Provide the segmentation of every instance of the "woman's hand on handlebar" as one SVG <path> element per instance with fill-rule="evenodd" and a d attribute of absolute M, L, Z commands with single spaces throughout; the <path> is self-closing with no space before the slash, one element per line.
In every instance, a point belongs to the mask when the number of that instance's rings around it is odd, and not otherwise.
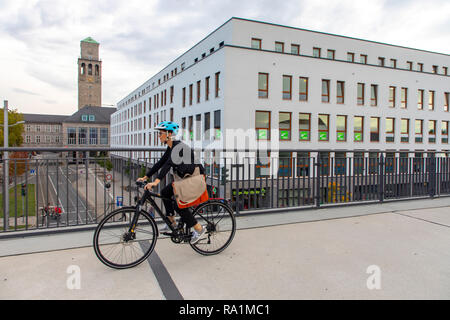
<path fill-rule="evenodd" d="M 160 180 L 158 179 L 157 179 L 154 181 L 146 184 L 144 188 L 146 190 L 151 191 L 152 188 L 157 186 L 159 184 Z"/>
<path fill-rule="evenodd" d="M 138 182 L 146 182 L 148 178 L 145 176 L 140 178 L 139 178 L 135 181 Z"/>

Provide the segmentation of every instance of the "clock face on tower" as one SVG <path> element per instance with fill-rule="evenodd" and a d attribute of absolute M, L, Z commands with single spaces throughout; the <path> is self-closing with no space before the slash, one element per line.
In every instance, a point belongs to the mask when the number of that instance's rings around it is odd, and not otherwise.
<path fill-rule="evenodd" d="M 89 77 L 87 78 L 88 82 L 92 82 L 90 83 L 94 82 L 94 81 L 93 77 Z"/>

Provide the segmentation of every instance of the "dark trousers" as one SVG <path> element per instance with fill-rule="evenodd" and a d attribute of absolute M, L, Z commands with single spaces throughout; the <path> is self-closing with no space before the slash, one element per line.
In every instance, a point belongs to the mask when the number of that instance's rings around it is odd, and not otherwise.
<path fill-rule="evenodd" d="M 175 215 L 175 210 L 181 217 L 183 222 L 190 228 L 197 224 L 197 220 L 193 217 L 192 212 L 188 208 L 182 209 L 178 208 L 177 203 L 171 200 L 163 200 L 164 206 L 166 210 L 166 214 L 169 216 Z M 161 196 L 170 199 L 174 196 L 173 187 L 171 183 L 164 187 L 161 191 Z"/>

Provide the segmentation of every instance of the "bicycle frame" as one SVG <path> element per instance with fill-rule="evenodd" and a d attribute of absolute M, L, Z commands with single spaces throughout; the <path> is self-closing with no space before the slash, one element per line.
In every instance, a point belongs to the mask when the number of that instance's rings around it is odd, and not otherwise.
<path fill-rule="evenodd" d="M 129 229 L 129 233 L 133 234 L 138 220 L 140 215 L 141 210 L 146 201 L 149 201 L 151 206 L 155 209 L 158 214 L 162 219 L 169 227 L 172 232 L 175 232 L 175 227 L 174 229 L 170 220 L 162 211 L 153 198 L 154 197 L 160 198 L 164 200 L 169 200 L 174 202 L 176 201 L 172 199 L 168 199 L 163 197 L 159 194 L 151 192 L 152 191 L 145 190 L 144 194 L 143 195 L 140 200 L 137 201 L 135 214 Z"/>

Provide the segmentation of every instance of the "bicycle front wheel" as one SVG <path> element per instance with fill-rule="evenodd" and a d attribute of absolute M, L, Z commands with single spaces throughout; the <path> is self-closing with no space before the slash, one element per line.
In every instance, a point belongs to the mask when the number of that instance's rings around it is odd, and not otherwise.
<path fill-rule="evenodd" d="M 130 268 L 138 265 L 147 259 L 152 252 L 155 246 L 158 234 L 157 228 L 154 220 L 147 212 L 141 211 L 133 236 L 129 234 L 129 230 L 131 222 L 135 214 L 135 209 L 131 207 L 114 210 L 101 220 L 95 231 L 93 241 L 94 250 L 100 261 L 111 268 L 120 269 Z"/>
<path fill-rule="evenodd" d="M 236 221 L 233 212 L 229 206 L 219 201 L 208 201 L 196 208 L 193 213 L 198 223 L 207 228 L 207 230 L 205 238 L 200 240 L 195 244 L 191 244 L 191 247 L 197 252 L 203 255 L 212 255 L 220 253 L 228 247 L 234 237 L 236 229 Z"/>

